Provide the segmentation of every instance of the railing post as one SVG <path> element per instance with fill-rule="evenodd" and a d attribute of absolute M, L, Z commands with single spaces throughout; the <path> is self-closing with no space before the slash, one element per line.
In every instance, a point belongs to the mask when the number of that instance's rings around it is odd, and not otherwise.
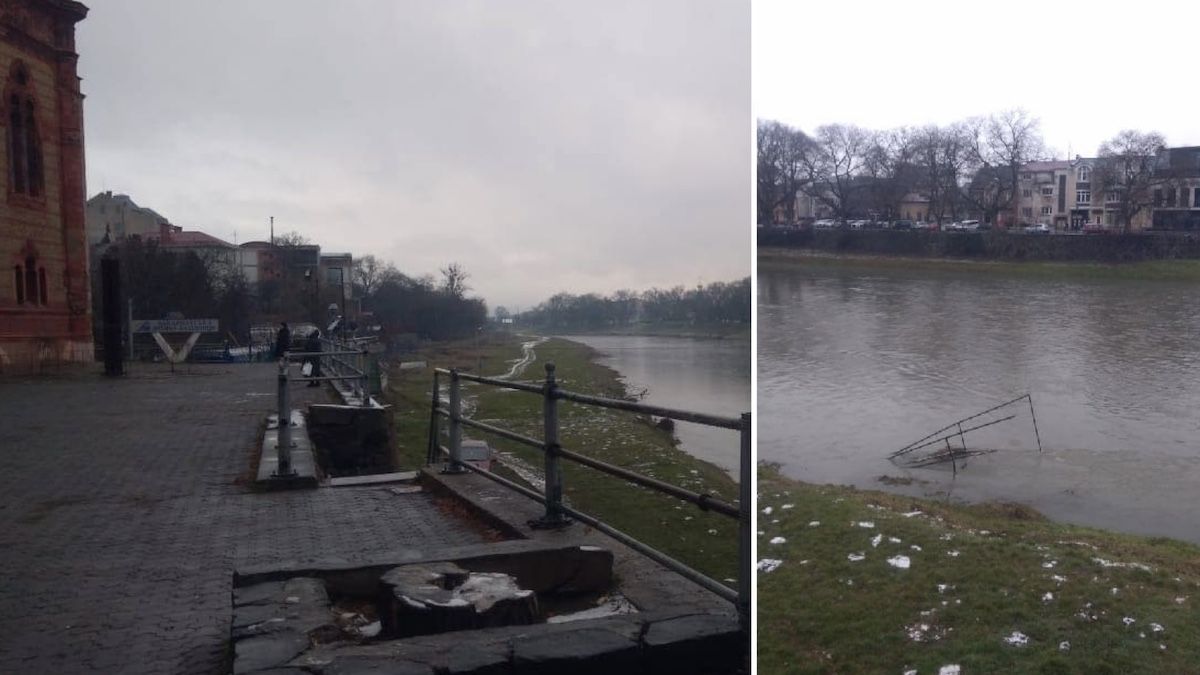
<path fill-rule="evenodd" d="M 290 411 L 289 395 L 290 391 L 288 372 L 289 357 L 286 351 L 279 363 L 277 403 L 278 407 L 277 442 L 277 468 L 274 475 L 278 477 L 287 477 L 294 476 L 296 472 L 291 465 L 290 450 L 292 446 L 291 436 Z"/>
<path fill-rule="evenodd" d="M 751 445 L 751 413 L 747 412 L 741 415 L 740 444 L 739 503 L 738 596 L 738 608 L 740 624 L 744 633 L 750 636 L 752 584 L 753 577 L 751 512 L 754 486 Z"/>
<path fill-rule="evenodd" d="M 567 525 L 571 522 L 563 513 L 561 508 L 563 491 L 562 477 L 559 453 L 560 447 L 558 435 L 557 387 L 555 375 L 555 365 L 549 361 L 545 366 L 546 377 L 543 389 L 544 449 L 545 513 L 543 517 L 530 523 L 535 528 L 555 528 Z"/>
<path fill-rule="evenodd" d="M 439 373 L 435 370 L 432 391 L 432 399 L 429 438 L 427 450 L 427 466 L 435 463 L 440 454 L 438 444 L 440 437 L 440 426 L 438 410 L 440 403 Z"/>
<path fill-rule="evenodd" d="M 466 471 L 461 462 L 461 438 L 462 434 L 461 425 L 461 383 L 457 369 L 451 369 L 450 374 L 450 388 L 449 395 L 450 415 L 449 438 L 450 460 L 444 472 L 452 474 L 461 473 Z"/>
<path fill-rule="evenodd" d="M 358 356 L 359 370 L 360 402 L 363 407 L 367 406 L 369 401 L 369 388 L 367 370 L 367 353 L 365 347 L 361 347 Z"/>

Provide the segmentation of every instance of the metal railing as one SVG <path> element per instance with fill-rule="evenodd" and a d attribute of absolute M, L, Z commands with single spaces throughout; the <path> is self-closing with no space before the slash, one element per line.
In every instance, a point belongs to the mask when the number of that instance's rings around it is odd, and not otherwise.
<path fill-rule="evenodd" d="M 303 383 L 348 381 L 352 383 L 352 389 L 359 397 L 360 405 L 367 407 L 371 402 L 366 365 L 369 359 L 364 349 L 344 349 L 347 343 L 322 339 L 323 343 L 334 346 L 330 351 L 310 352 L 286 351 L 278 362 L 277 389 L 277 468 L 272 477 L 289 478 L 297 476 L 291 462 L 291 450 L 295 445 L 291 437 L 290 383 L 289 367 L 295 363 L 294 359 L 308 360 L 313 357 L 320 359 L 333 375 L 303 376 L 298 381 Z M 355 357 L 356 366 L 343 357 Z"/>
<path fill-rule="evenodd" d="M 582 394 L 561 389 L 556 384 L 554 363 L 546 363 L 546 379 L 541 385 L 461 373 L 453 369 L 435 369 L 433 387 L 427 464 L 435 464 L 442 455 L 448 455 L 445 473 L 474 472 L 543 504 L 546 512 L 530 524 L 536 528 L 553 528 L 567 526 L 573 518 L 611 537 L 735 605 L 743 628 L 748 632 L 750 624 L 751 570 L 751 515 L 753 487 L 751 457 L 751 413 L 746 412 L 737 417 L 725 417 Z M 733 505 L 709 494 L 699 493 L 563 448 L 559 443 L 558 404 L 560 400 L 690 422 L 737 431 L 740 436 L 739 502 Z M 736 590 L 615 528 L 599 519 L 563 504 L 563 481 L 560 462 L 564 459 L 693 504 L 702 510 L 711 511 L 738 521 L 738 576 Z M 537 394 L 543 397 L 543 439 L 538 439 L 462 416 L 462 384 L 463 380 L 485 385 Z M 465 426 L 540 450 L 544 456 L 544 489 L 541 493 L 462 460 L 462 430 Z M 440 444 L 440 416 L 449 419 L 448 448 Z M 448 401 L 444 407 L 441 402 L 440 376 L 449 377 Z"/>

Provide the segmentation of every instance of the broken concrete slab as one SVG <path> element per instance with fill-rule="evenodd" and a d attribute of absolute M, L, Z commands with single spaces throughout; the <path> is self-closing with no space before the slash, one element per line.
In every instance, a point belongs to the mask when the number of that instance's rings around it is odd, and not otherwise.
<path fill-rule="evenodd" d="M 285 665 L 305 651 L 311 645 L 308 636 L 292 629 L 269 634 L 245 638 L 236 641 L 234 645 L 235 656 L 232 673 L 239 675 Z"/>
<path fill-rule="evenodd" d="M 520 588 L 512 576 L 500 573 L 469 572 L 451 563 L 441 563 L 434 565 L 415 565 L 398 567 L 384 574 L 380 582 L 379 608 L 385 636 L 404 637 L 509 625 L 528 625 L 540 620 L 537 596 L 530 590 Z"/>
<path fill-rule="evenodd" d="M 612 553 L 601 548 L 523 540 L 507 541 L 445 548 L 428 551 L 409 550 L 380 552 L 371 559 L 354 561 L 337 558 L 296 561 L 282 561 L 268 565 L 245 566 L 235 569 L 234 586 L 238 588 L 300 576 L 321 578 L 331 592 L 355 596 L 374 596 L 383 573 L 393 568 L 412 564 L 451 561 L 470 571 L 507 573 L 515 576 L 521 587 L 540 593 L 551 591 L 590 592 L 607 589 L 612 583 Z"/>

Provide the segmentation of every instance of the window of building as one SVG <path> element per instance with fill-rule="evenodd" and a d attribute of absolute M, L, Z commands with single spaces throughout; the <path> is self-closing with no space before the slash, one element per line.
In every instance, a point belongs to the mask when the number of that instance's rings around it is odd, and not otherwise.
<path fill-rule="evenodd" d="M 1090 190 L 1077 190 L 1077 195 L 1076 204 L 1087 204 L 1091 202 L 1091 195 Z"/>
<path fill-rule="evenodd" d="M 31 304 L 38 304 L 39 295 L 38 278 L 36 260 L 32 257 L 27 257 L 25 263 L 24 271 L 25 291 L 25 296 L 27 301 Z"/>
<path fill-rule="evenodd" d="M 1166 188 L 1166 207 L 1175 207 L 1176 203 L 1176 188 Z"/>
<path fill-rule="evenodd" d="M 1090 179 L 1090 167 L 1086 166 L 1081 166 L 1077 171 L 1077 182 L 1088 182 Z"/>
<path fill-rule="evenodd" d="M 1032 207 L 1022 207 L 1022 213 L 1023 217 L 1028 219 L 1032 217 Z"/>
<path fill-rule="evenodd" d="M 42 306 L 48 306 L 48 298 L 45 267 L 38 268 L 38 285 L 39 301 Z"/>
<path fill-rule="evenodd" d="M 1200 209 L 1200 187 L 1194 188 L 1194 195 L 1193 206 Z"/>
<path fill-rule="evenodd" d="M 19 265 L 14 265 L 14 286 L 16 294 L 16 299 L 18 304 L 24 304 L 25 302 L 23 266 Z"/>
<path fill-rule="evenodd" d="M 1051 207 L 1047 206 L 1041 206 L 1041 216 L 1047 216 L 1051 215 L 1052 211 Z"/>
<path fill-rule="evenodd" d="M 1162 206 L 1163 202 L 1163 191 L 1160 189 L 1155 189 L 1153 202 L 1155 206 Z"/>
<path fill-rule="evenodd" d="M 6 100 L 7 134 L 7 156 L 9 164 L 9 192 L 36 198 L 42 196 L 44 191 L 43 158 L 36 112 L 37 108 L 28 71 L 24 63 L 18 60 L 14 62 L 5 91 Z"/>
<path fill-rule="evenodd" d="M 326 282 L 331 285 L 343 285 L 343 268 L 337 267 L 331 267 L 327 269 L 327 277 Z"/>
<path fill-rule="evenodd" d="M 1044 196 L 1053 196 L 1053 186 L 1043 186 L 1041 189 L 1041 194 Z"/>
<path fill-rule="evenodd" d="M 1120 202 L 1120 194 L 1115 191 L 1109 191 L 1106 195 L 1106 201 L 1111 203 L 1112 202 Z"/>
<path fill-rule="evenodd" d="M 1022 196 L 1025 198 L 1030 198 L 1032 195 L 1032 190 L 1027 188 L 1023 189 Z"/>

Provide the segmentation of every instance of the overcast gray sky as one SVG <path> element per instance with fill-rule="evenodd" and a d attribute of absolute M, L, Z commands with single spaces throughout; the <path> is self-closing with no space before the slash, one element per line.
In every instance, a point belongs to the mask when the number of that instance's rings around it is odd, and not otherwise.
<path fill-rule="evenodd" d="M 1119 3 L 1006 0 L 999 2 L 959 2 L 934 0 L 797 3 L 780 0 L 754 0 L 753 13 L 754 104 L 756 117 L 783 121 L 810 132 L 819 125 L 841 121 L 879 130 L 907 125 L 942 124 L 1021 106 L 1040 119 L 1045 143 L 1059 152 L 1094 156 L 1100 143 L 1124 129 L 1162 132 L 1171 146 L 1200 145 L 1200 118 L 1195 71 L 1200 5 L 1178 0 L 1143 0 Z"/>
<path fill-rule="evenodd" d="M 455 260 L 471 274 L 469 285 L 491 305 L 526 308 L 558 291 L 597 292 L 727 280 L 750 274 L 750 2 L 675 0 L 595 2 L 374 1 L 97 0 L 77 32 L 85 105 L 89 195 L 105 189 L 126 193 L 182 226 L 240 242 L 268 237 L 268 216 L 276 216 L 276 232 L 296 230 L 328 250 L 383 256 L 412 276 L 433 272 Z"/>

